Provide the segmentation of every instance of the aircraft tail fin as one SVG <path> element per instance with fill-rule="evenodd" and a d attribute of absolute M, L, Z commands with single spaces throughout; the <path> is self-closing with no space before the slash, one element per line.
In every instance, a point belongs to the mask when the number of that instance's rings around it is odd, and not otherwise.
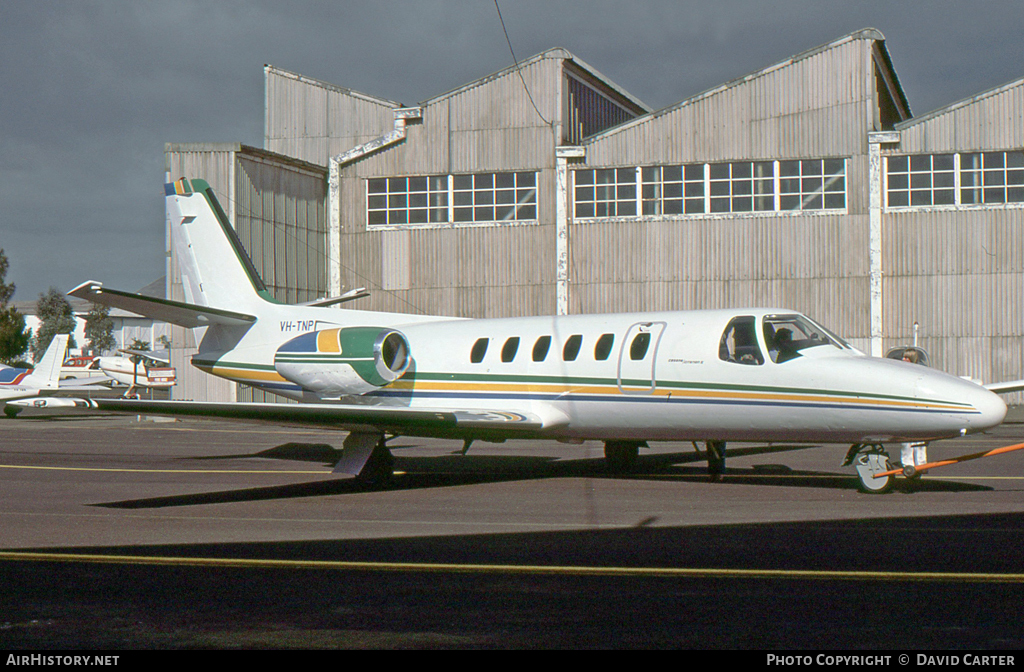
<path fill-rule="evenodd" d="M 170 224 L 172 244 L 181 273 L 186 302 L 194 305 L 222 309 L 239 309 L 244 313 L 257 312 L 260 303 L 267 301 L 275 302 L 259 275 L 209 184 L 203 180 L 183 178 L 165 185 L 167 215 Z"/>
<path fill-rule="evenodd" d="M 25 385 L 42 388 L 55 388 L 59 386 L 59 377 L 69 339 L 69 334 L 57 334 L 53 338 L 42 358 L 29 375 L 21 383 Z"/>

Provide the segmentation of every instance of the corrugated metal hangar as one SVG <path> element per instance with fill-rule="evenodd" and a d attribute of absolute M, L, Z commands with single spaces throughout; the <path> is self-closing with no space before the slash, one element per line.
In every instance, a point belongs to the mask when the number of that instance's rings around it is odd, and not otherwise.
<path fill-rule="evenodd" d="M 266 66 L 265 149 L 236 145 L 166 145 L 168 179 L 197 176 L 211 183 L 272 293 L 283 302 L 303 301 L 366 286 L 373 294 L 355 304 L 362 309 L 477 317 L 779 305 L 806 313 L 873 355 L 917 339 L 939 369 L 988 381 L 1017 379 L 1024 373 L 1024 110 L 1024 78 L 920 117 L 913 117 L 880 32 L 867 28 L 655 112 L 573 54 L 558 48 L 411 107 Z M 181 398 L 252 399 L 254 392 L 209 377 L 186 365 L 195 344 L 182 329 L 172 335 Z M 170 261 L 168 294 L 183 298 Z"/>

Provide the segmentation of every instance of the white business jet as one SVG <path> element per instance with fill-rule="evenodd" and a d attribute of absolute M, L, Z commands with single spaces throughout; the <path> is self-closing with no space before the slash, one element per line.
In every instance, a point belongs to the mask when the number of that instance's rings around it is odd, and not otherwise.
<path fill-rule="evenodd" d="M 852 443 L 847 462 L 856 467 L 863 490 L 882 493 L 892 485 L 891 470 L 885 444 L 931 441 L 985 430 L 1000 424 L 1008 408 L 998 396 L 975 383 L 914 364 L 867 356 L 807 317 L 788 309 L 750 309 L 531 317 L 476 320 L 328 308 L 338 297 L 299 305 L 281 305 L 270 296 L 206 182 L 182 179 L 166 186 L 166 207 L 187 302 L 156 299 L 110 289 L 90 280 L 71 291 L 70 295 L 203 331 L 193 365 L 206 372 L 295 399 L 299 404 L 95 400 L 100 407 L 138 412 L 298 421 L 336 426 L 350 431 L 336 470 L 375 484 L 392 474 L 392 458 L 385 441 L 392 435 L 428 436 L 493 441 L 520 438 L 604 441 L 606 459 L 612 467 L 628 468 L 647 441 L 705 441 L 712 476 L 723 472 L 726 441 Z"/>

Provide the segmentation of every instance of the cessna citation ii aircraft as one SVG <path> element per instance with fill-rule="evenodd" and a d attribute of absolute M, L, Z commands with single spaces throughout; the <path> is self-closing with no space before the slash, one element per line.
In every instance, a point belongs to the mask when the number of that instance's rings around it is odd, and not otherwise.
<path fill-rule="evenodd" d="M 328 308 L 345 297 L 284 306 L 270 296 L 206 181 L 182 179 L 166 186 L 166 207 L 187 302 L 160 300 L 110 289 L 90 280 L 69 295 L 199 330 L 200 348 L 191 363 L 206 372 L 292 398 L 299 404 L 228 403 L 171 401 L 95 400 L 98 407 L 140 412 L 296 421 L 336 426 L 349 431 L 337 470 L 374 485 L 390 476 L 393 462 L 385 440 L 396 435 L 461 438 L 465 443 L 523 438 L 604 442 L 607 462 L 614 468 L 627 469 L 647 441 L 705 441 L 711 476 L 723 472 L 726 441 L 852 443 L 846 462 L 856 467 L 863 490 L 881 493 L 893 485 L 891 471 L 885 444 L 924 442 L 986 430 L 1002 422 L 1007 409 L 1001 398 L 977 384 L 919 365 L 866 356 L 807 317 L 786 309 L 752 309 L 581 315 L 473 320 Z"/>

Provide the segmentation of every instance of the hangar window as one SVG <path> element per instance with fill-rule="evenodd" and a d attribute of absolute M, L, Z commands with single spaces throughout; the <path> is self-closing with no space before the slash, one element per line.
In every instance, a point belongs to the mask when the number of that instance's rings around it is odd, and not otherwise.
<path fill-rule="evenodd" d="M 953 154 L 942 154 L 932 155 L 925 154 L 921 155 L 887 157 L 887 171 L 886 181 L 889 207 L 912 206 L 953 205 L 955 201 L 955 159 Z"/>
<path fill-rule="evenodd" d="M 779 160 L 779 209 L 784 211 L 801 210 L 825 210 L 842 209 L 846 207 L 845 197 L 846 193 L 845 159 Z"/>
<path fill-rule="evenodd" d="M 579 219 L 617 217 L 664 216 L 842 210 L 846 209 L 846 158 L 818 158 L 812 159 L 750 161 L 649 166 L 634 168 L 579 169 L 574 171 L 574 216 Z"/>
<path fill-rule="evenodd" d="M 991 204 L 1024 202 L 1024 152 L 1018 151 L 990 152 L 964 154 L 960 155 L 961 178 L 961 203 L 966 204 Z"/>
<path fill-rule="evenodd" d="M 372 178 L 366 181 L 367 199 L 367 226 L 407 226 L 455 223 L 493 223 L 515 221 L 535 221 L 537 217 L 537 172 L 502 172 L 461 175 L 448 175 Z"/>
<path fill-rule="evenodd" d="M 536 172 L 505 172 L 467 175 L 454 175 L 452 180 L 453 214 L 453 222 L 491 222 L 533 220 L 537 219 L 537 195 Z"/>
<path fill-rule="evenodd" d="M 1024 152 L 1018 150 L 936 154 L 896 155 L 886 157 L 886 204 L 891 208 L 945 206 L 976 206 L 1024 203 Z"/>
<path fill-rule="evenodd" d="M 709 174 L 710 211 L 714 213 L 731 213 L 775 210 L 774 191 L 774 162 L 736 162 L 711 164 Z"/>
<path fill-rule="evenodd" d="M 367 224 L 372 225 L 397 225 L 439 223 L 448 221 L 448 181 L 446 175 L 382 178 L 367 180 Z"/>
<path fill-rule="evenodd" d="M 609 169 L 575 170 L 575 217 L 610 217 L 633 216 L 637 215 L 637 172 L 635 168 L 607 168 Z"/>
<path fill-rule="evenodd" d="M 654 166 L 641 168 L 642 184 L 642 211 L 644 215 L 679 214 L 688 214 L 703 213 L 705 209 L 705 191 L 704 186 L 705 176 L 704 163 L 690 165 Z"/>

